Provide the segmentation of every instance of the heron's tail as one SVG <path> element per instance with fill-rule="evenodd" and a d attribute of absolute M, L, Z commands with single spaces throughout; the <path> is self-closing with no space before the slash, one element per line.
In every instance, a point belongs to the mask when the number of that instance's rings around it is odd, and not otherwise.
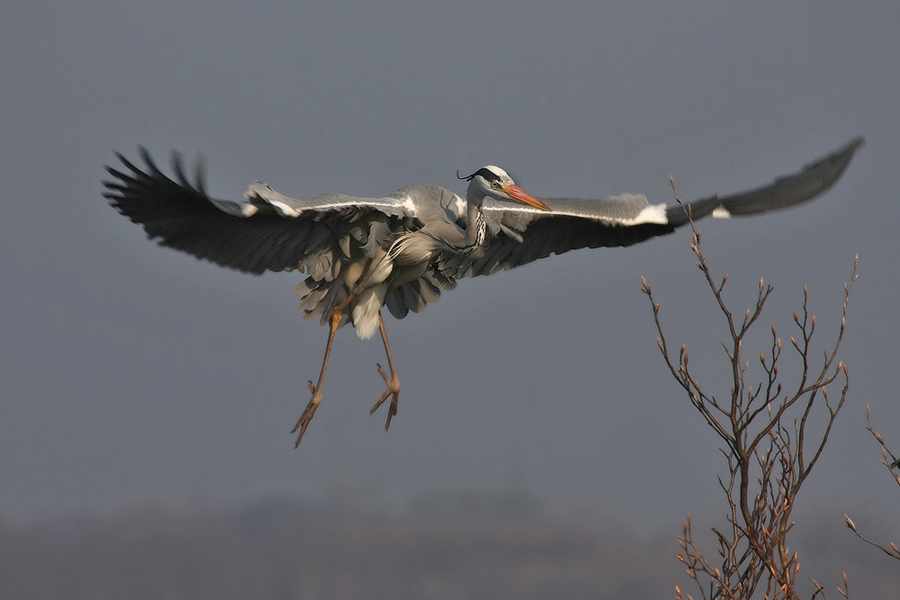
<path fill-rule="evenodd" d="M 367 289 L 357 295 L 355 299 L 352 303 L 352 320 L 357 334 L 360 339 L 368 339 L 373 336 L 378 326 L 378 314 L 383 304 L 388 286 L 385 282 Z"/>

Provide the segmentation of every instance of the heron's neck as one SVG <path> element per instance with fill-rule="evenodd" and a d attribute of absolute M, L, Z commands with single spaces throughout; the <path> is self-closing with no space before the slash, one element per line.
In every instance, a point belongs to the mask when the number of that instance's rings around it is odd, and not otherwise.
<path fill-rule="evenodd" d="M 467 196 L 467 207 L 466 228 L 464 246 L 472 249 L 483 244 L 486 238 L 486 225 L 481 207 L 484 197 L 471 197 L 474 195 L 470 192 Z"/>

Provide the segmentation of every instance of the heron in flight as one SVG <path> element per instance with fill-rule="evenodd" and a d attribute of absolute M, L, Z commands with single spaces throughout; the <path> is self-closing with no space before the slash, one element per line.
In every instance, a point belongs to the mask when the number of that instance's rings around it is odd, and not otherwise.
<path fill-rule="evenodd" d="M 143 227 L 150 239 L 225 267 L 260 275 L 266 271 L 299 271 L 307 276 L 293 291 L 301 298 L 299 306 L 307 319 L 317 318 L 330 329 L 317 384 L 309 383 L 311 398 L 293 429 L 298 446 L 321 402 L 326 369 L 337 329 L 351 323 L 362 340 L 372 337 L 377 329 L 382 337 L 390 374 L 377 365 L 387 388 L 369 412 L 373 413 L 390 397 L 385 427 L 389 428 L 397 409 L 401 385 L 392 356 L 381 311 L 384 305 L 398 320 L 438 300 L 442 291 L 452 290 L 460 278 L 487 275 L 579 248 L 627 246 L 674 231 L 677 227 L 706 216 L 727 217 L 760 213 L 805 202 L 829 188 L 838 178 L 864 140 L 857 138 L 838 150 L 769 185 L 729 196 L 704 198 L 685 205 L 650 204 L 643 194 L 624 194 L 599 199 L 537 198 L 520 189 L 506 171 L 491 164 L 461 179 L 468 183 L 465 198 L 434 184 L 409 185 L 381 198 L 357 198 L 333 193 L 295 198 L 286 197 L 262 182 L 251 183 L 243 201 L 218 200 L 206 195 L 199 163 L 193 184 L 185 174 L 180 155 L 172 154 L 173 180 L 157 167 L 146 150 L 140 149 L 146 168 L 138 167 L 117 152 L 124 169 L 106 168 L 114 180 L 104 182 L 106 199 L 122 214 Z"/>

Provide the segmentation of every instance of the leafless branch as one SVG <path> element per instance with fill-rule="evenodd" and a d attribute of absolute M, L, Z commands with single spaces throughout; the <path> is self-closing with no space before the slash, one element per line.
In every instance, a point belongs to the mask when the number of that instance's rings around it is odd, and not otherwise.
<path fill-rule="evenodd" d="M 895 482 L 900 486 L 900 476 L 895 469 L 900 468 L 900 462 L 889 448 L 881 435 L 873 429 L 871 422 L 870 408 L 867 404 L 867 429 L 881 447 L 882 453 L 882 460 L 880 461 L 886 468 Z M 858 531 L 856 526 L 851 518 L 845 514 L 845 524 L 857 537 L 895 559 L 900 560 L 900 548 L 893 542 L 889 542 L 890 549 L 865 537 Z"/>

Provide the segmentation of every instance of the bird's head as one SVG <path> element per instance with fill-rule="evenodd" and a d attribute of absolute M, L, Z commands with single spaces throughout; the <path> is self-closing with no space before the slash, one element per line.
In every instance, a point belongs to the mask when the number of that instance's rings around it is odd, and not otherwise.
<path fill-rule="evenodd" d="M 496 166 L 488 165 L 465 177 L 461 177 L 457 174 L 458 178 L 469 182 L 467 198 L 480 204 L 485 197 L 489 196 L 497 199 L 515 201 L 545 211 L 551 210 L 548 206 L 538 199 L 519 188 L 506 171 Z"/>

